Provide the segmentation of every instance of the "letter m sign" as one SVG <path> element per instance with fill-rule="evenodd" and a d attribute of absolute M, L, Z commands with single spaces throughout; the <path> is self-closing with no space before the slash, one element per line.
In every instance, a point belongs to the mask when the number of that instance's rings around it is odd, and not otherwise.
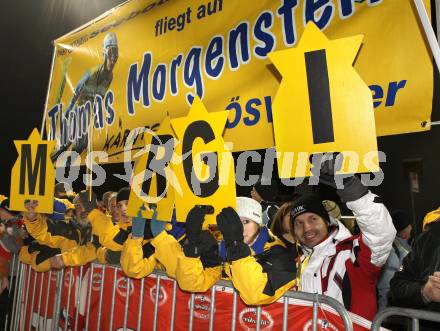
<path fill-rule="evenodd" d="M 55 180 L 55 170 L 50 155 L 53 149 L 55 142 L 42 140 L 41 136 L 35 128 L 26 141 L 14 140 L 19 155 L 15 164 L 12 169 L 11 176 L 10 207 L 12 210 L 21 211 L 25 210 L 24 204 L 26 200 L 38 200 L 38 205 L 36 211 L 42 213 L 52 213 L 53 209 L 54 190 Z"/>

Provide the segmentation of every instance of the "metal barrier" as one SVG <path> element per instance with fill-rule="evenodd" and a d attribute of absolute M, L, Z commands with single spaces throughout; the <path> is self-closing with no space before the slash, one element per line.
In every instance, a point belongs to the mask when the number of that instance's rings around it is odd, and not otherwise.
<path fill-rule="evenodd" d="M 376 315 L 372 323 L 371 331 L 375 331 L 379 330 L 381 326 L 385 319 L 391 316 L 401 316 L 411 318 L 412 322 L 412 331 L 419 331 L 419 320 L 424 320 L 436 322 L 440 322 L 440 313 L 437 313 L 429 311 L 412 309 L 407 308 L 395 307 L 390 307 L 383 310 Z"/>
<path fill-rule="evenodd" d="M 178 290 L 177 281 L 169 279 L 163 271 L 154 271 L 155 280 L 148 279 L 132 280 L 125 276 L 116 277 L 122 272 L 119 268 L 112 266 L 104 266 L 94 263 L 76 268 L 68 267 L 60 271 L 50 271 L 43 273 L 35 272 L 28 266 L 20 263 L 18 275 L 15 279 L 17 285 L 14 292 L 14 300 L 11 330 L 29 330 L 33 328 L 37 330 L 72 330 L 93 329 L 100 330 L 114 330 L 114 316 L 123 316 L 122 330 L 128 330 L 129 306 L 131 313 L 131 325 L 135 325 L 137 330 L 145 329 L 146 316 L 147 311 L 144 300 L 144 290 L 149 290 L 150 299 L 154 297 L 154 309 L 148 310 L 153 312 L 151 324 L 147 329 L 162 330 L 164 325 L 159 326 L 159 307 L 164 303 L 161 302 L 162 290 L 161 284 L 166 280 L 171 285 L 172 297 L 169 315 L 165 316 L 169 330 L 174 330 L 178 321 L 178 329 L 193 330 L 195 322 L 194 318 L 196 305 L 195 300 L 200 300 L 200 294 L 189 294 L 189 313 L 187 325 L 176 312 L 176 300 Z M 312 327 L 314 331 L 318 329 L 318 313 L 323 304 L 330 307 L 340 316 L 345 330 L 353 331 L 353 325 L 350 316 L 341 303 L 330 297 L 308 293 L 291 291 L 286 293 L 282 299 L 282 330 L 289 330 L 289 320 L 288 316 L 289 302 L 293 299 L 305 301 L 312 303 Z M 237 317 L 238 295 L 230 281 L 220 280 L 206 295 L 209 299 L 209 307 L 204 308 L 209 315 L 207 329 L 214 330 L 216 319 L 216 289 L 227 289 L 232 295 L 232 305 L 230 309 L 230 324 L 231 330 L 236 330 L 238 325 Z M 264 328 L 262 314 L 267 307 L 258 306 L 249 308 L 255 316 L 254 324 L 257 331 Z M 134 309 L 130 302 L 130 296 L 134 290 L 135 281 L 141 296 L 135 300 Z M 115 315 L 115 305 L 116 291 L 121 299 L 125 295 L 125 302 Z M 98 313 L 94 319 L 83 315 L 80 319 L 82 306 L 88 313 L 92 307 Z M 111 297 L 111 307 L 106 306 L 103 300 L 104 296 Z M 87 293 L 81 303 L 81 292 Z M 83 289 L 83 281 L 88 283 L 87 289 Z M 149 287 L 145 286 L 146 281 L 153 281 Z M 92 289 L 95 293 L 95 298 L 92 304 Z M 108 313 L 103 313 L 104 307 Z M 108 283 L 113 280 L 112 286 Z M 163 313 L 160 319 L 164 319 Z M 134 315 L 137 320 L 133 321 Z"/>

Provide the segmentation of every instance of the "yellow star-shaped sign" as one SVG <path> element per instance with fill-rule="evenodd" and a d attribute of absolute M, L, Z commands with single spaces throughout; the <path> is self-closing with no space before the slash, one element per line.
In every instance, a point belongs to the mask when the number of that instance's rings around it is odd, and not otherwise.
<path fill-rule="evenodd" d="M 209 113 L 200 99 L 196 96 L 187 116 L 170 120 L 179 141 L 175 151 L 177 156 L 177 163 L 173 162 L 172 167 L 182 192 L 176 192 L 175 201 L 178 220 L 186 220 L 186 216 L 192 207 L 199 205 L 211 206 L 211 213 L 206 215 L 205 222 L 209 224 L 216 224 L 215 215 L 219 213 L 222 208 L 229 206 L 235 207 L 236 199 L 234 164 L 231 151 L 226 148 L 222 136 L 228 115 L 228 111 L 222 111 Z"/>
<path fill-rule="evenodd" d="M 297 47 L 290 49 L 270 53 L 269 57 L 283 77 L 273 103 L 273 120 L 276 149 L 280 154 L 278 162 L 280 178 L 302 177 L 310 175 L 309 154 L 332 152 L 342 152 L 344 156 L 344 163 L 341 173 L 378 171 L 377 143 L 371 91 L 352 66 L 361 45 L 363 36 L 356 36 L 333 40 L 328 39 L 313 22 L 309 22 L 306 27 Z"/>
<path fill-rule="evenodd" d="M 127 210 L 128 215 L 133 216 L 137 216 L 140 207 L 143 205 L 150 207 L 145 209 L 142 214 L 144 218 L 151 218 L 154 212 L 152 206 L 156 207 L 158 220 L 170 221 L 172 216 L 174 205 L 174 187 L 169 183 L 177 181 L 169 165 L 172 161 L 174 156 L 175 137 L 171 127 L 170 118 L 166 117 L 162 122 L 157 132 L 150 131 L 144 132 L 145 147 L 133 157 L 137 159 L 133 172 L 133 177 L 130 185 L 131 189 Z"/>
<path fill-rule="evenodd" d="M 42 139 L 36 127 L 32 132 L 27 140 L 15 140 L 14 143 L 18 152 L 18 157 L 11 171 L 11 177 L 15 180 L 11 180 L 10 195 L 10 209 L 17 211 L 26 211 L 24 206 L 25 200 L 38 200 L 38 205 L 35 212 L 42 213 L 52 213 L 54 200 L 55 170 L 50 156 L 55 145 L 55 141 L 47 141 Z"/>

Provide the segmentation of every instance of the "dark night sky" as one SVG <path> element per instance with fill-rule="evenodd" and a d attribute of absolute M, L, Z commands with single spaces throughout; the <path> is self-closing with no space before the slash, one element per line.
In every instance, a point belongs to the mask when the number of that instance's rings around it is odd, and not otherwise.
<path fill-rule="evenodd" d="M 34 127 L 40 129 L 49 79 L 53 50 L 52 41 L 125 1 L 119 0 L 14 0 L 12 1 L 3 1 L 0 16 L 0 38 L 1 42 L 0 63 L 2 67 L 0 97 L 2 101 L 1 109 L 2 119 L 2 129 L 0 133 L 2 141 L 0 145 L 2 158 L 1 166 L 0 193 L 9 195 L 10 179 L 10 172 L 17 155 L 13 139 L 26 139 Z"/>
<path fill-rule="evenodd" d="M 0 185 L 0 193 L 9 195 L 10 179 L 10 172 L 17 155 L 13 142 L 14 139 L 26 139 L 34 127 L 40 128 L 48 84 L 53 48 L 50 42 L 96 17 L 111 8 L 123 2 L 122 0 L 11 0 L 2 2 L 0 38 L 1 42 L 0 61 L 2 68 L 0 93 L 2 102 L 1 108 L 2 122 L 0 134 L 2 141 L 0 145 L 2 155 Z M 381 195 L 390 209 L 401 208 L 411 214 L 411 196 L 408 183 L 404 170 L 404 159 L 420 159 L 422 163 L 420 182 L 420 193 L 415 193 L 414 200 L 416 218 L 419 222 L 425 213 L 440 205 L 438 190 L 440 186 L 440 157 L 439 152 L 440 126 L 436 126 L 429 132 L 378 138 L 379 148 L 387 153 L 387 163 L 382 165 L 385 175 L 385 180 L 381 186 L 372 190 Z M 433 119 L 440 119 L 439 103 L 436 96 L 434 102 Z M 438 92 L 438 83 L 434 90 Z"/>

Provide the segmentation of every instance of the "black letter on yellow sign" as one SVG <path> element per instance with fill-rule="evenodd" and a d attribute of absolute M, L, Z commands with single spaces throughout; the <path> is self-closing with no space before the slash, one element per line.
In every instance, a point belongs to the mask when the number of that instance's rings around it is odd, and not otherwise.
<path fill-rule="evenodd" d="M 149 153 L 146 168 L 141 194 L 148 196 L 150 189 L 152 173 L 156 173 L 157 193 L 156 197 L 166 197 L 166 182 L 165 169 L 171 159 L 173 154 L 173 150 L 170 139 L 173 139 L 173 136 L 169 135 L 161 135 L 152 137 L 151 145 L 151 149 Z M 158 150 L 159 146 L 165 147 L 165 156 L 161 159 L 157 159 Z"/>
<path fill-rule="evenodd" d="M 192 146 L 195 139 L 199 137 L 203 139 L 204 143 L 207 144 L 216 138 L 210 125 L 205 121 L 195 121 L 188 126 L 183 137 L 182 148 L 182 153 L 185 157 L 183 161 L 183 165 L 185 177 L 188 184 L 194 194 L 201 197 L 208 197 L 215 193 L 219 187 L 218 180 L 218 174 L 217 167 L 209 167 L 210 175 L 207 182 L 202 182 L 194 176 L 192 176 L 193 167 Z M 217 159 L 217 153 L 206 153 L 203 162 L 208 165 L 207 159 L 211 156 L 213 156 Z M 193 186 L 200 187 L 200 192 L 195 192 Z M 198 183 L 194 183 L 195 180 Z"/>
<path fill-rule="evenodd" d="M 328 71 L 326 57 L 326 51 L 323 49 L 304 53 L 305 57 L 310 107 L 312 124 L 313 138 L 314 144 L 334 142 L 334 137 L 332 117 Z"/>
<path fill-rule="evenodd" d="M 22 144 L 21 153 L 20 178 L 19 194 L 27 194 L 34 195 L 35 191 L 36 183 L 38 175 L 40 172 L 39 187 L 39 195 L 45 195 L 46 158 L 47 159 L 47 144 L 38 144 L 35 162 L 33 165 L 32 163 L 31 144 Z M 25 189 L 26 171 L 27 173 L 27 178 L 29 185 L 29 192 L 25 193 Z"/>

